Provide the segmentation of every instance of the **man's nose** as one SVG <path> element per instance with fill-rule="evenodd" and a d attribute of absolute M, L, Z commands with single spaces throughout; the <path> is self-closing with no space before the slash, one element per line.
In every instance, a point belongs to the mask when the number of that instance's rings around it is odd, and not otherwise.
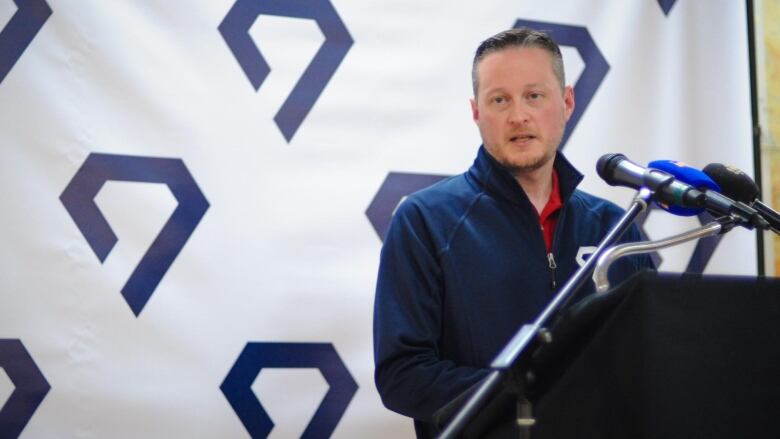
<path fill-rule="evenodd" d="M 513 124 L 523 124 L 527 123 L 530 119 L 530 112 L 527 104 L 521 101 L 515 101 L 512 105 L 510 109 L 509 122 Z"/>

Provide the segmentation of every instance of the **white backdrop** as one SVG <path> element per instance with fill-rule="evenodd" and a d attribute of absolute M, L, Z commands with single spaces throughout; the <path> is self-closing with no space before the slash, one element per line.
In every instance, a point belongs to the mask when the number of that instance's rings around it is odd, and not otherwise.
<path fill-rule="evenodd" d="M 342 38 L 336 45 L 349 50 L 288 142 L 274 117 L 324 40 L 314 20 L 261 14 L 248 31 L 271 69 L 257 91 L 218 28 L 237 0 L 159 1 L 47 1 L 52 11 L 19 58 L 4 52 L 17 3 L 1 0 L 0 62 L 12 65 L 0 84 L 0 243 L 0 368 L 0 427 L 7 435 L 27 437 L 248 437 L 255 427 L 244 425 L 221 387 L 247 344 L 260 348 L 270 342 L 329 345 L 344 365 L 321 364 L 348 372 L 357 388 L 352 397 L 348 378 L 336 387 L 347 408 L 326 415 L 310 437 L 326 435 L 334 423 L 333 437 L 411 437 L 411 422 L 382 408 L 374 386 L 371 329 L 374 284 L 381 241 L 366 212 L 390 172 L 447 175 L 463 172 L 473 160 L 480 140 L 469 111 L 471 57 L 479 41 L 522 20 L 585 28 L 609 66 L 589 102 L 566 145 L 565 153 L 586 176 L 582 188 L 626 206 L 634 191 L 609 187 L 594 174 L 595 161 L 606 152 L 621 152 L 640 164 L 656 159 L 679 159 L 699 168 L 713 162 L 729 163 L 753 174 L 745 2 L 692 0 L 664 1 L 581 0 L 537 1 L 331 1 L 353 44 Z M 209 205 L 168 269 L 136 315 L 120 292 L 179 202 L 165 184 L 151 183 L 143 164 L 129 182 L 108 174 L 95 202 L 118 237 L 102 264 L 60 197 L 87 159 L 101 154 L 140 157 L 150 164 L 161 158 L 180 159 Z M 266 366 L 250 388 L 276 426 L 268 437 L 300 437 L 329 386 L 317 368 L 303 360 L 286 369 Z M 756 274 L 755 234 L 737 229 L 722 239 L 706 267 L 705 273 Z M 650 237 L 660 238 L 694 226 L 698 221 L 655 211 L 644 226 Z M 681 271 L 688 265 L 695 243 L 662 253 L 662 270 Z M 572 47 L 564 48 L 569 82 L 574 83 L 587 63 Z M 239 0 L 289 11 L 328 1 Z M 27 389 L 42 399 L 40 405 L 15 401 L 11 392 Z M 50 389 L 24 374 L 34 362 Z M 27 361 L 3 347 L 21 344 L 30 356 Z M 259 404 L 240 403 L 256 421 Z M 243 366 L 259 368 L 260 360 L 250 358 Z M 20 11 L 36 1 L 19 0 Z"/>

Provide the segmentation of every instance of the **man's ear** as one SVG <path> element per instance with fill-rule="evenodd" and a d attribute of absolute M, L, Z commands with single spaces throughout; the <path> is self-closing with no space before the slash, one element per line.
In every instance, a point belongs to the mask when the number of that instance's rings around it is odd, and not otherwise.
<path fill-rule="evenodd" d="M 572 86 L 566 86 L 564 90 L 564 96 L 565 116 L 565 120 L 568 121 L 575 108 L 575 100 L 574 91 Z"/>
<path fill-rule="evenodd" d="M 472 113 L 472 117 L 473 121 L 477 122 L 479 119 L 479 112 L 477 104 L 475 99 L 473 98 L 471 99 L 469 99 L 469 100 L 471 107 Z"/>

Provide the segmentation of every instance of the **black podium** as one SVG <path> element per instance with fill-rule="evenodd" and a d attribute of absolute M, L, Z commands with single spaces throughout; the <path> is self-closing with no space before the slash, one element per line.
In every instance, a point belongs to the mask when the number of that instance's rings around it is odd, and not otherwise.
<path fill-rule="evenodd" d="M 537 351 L 533 357 L 531 371 L 535 376 L 529 387 L 536 423 L 531 430 L 532 439 L 567 438 L 763 438 L 780 437 L 780 279 L 666 274 L 643 272 L 602 296 L 593 296 L 569 309 L 553 329 L 553 343 Z"/>

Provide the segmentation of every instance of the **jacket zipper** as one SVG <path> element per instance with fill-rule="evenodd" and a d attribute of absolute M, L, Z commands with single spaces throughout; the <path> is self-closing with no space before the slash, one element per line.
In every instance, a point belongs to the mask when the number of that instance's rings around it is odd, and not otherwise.
<path fill-rule="evenodd" d="M 567 202 L 564 202 L 562 207 L 559 213 L 558 218 L 553 236 L 552 246 L 551 250 L 547 254 L 548 266 L 550 270 L 551 274 L 551 288 L 554 293 L 557 288 L 557 283 L 555 273 L 557 266 L 554 256 L 553 251 L 556 247 L 557 242 L 559 237 L 559 225 L 563 222 L 568 206 Z"/>
<path fill-rule="evenodd" d="M 557 286 L 557 284 L 555 276 L 555 271 L 557 267 L 554 257 L 553 252 L 548 252 L 547 255 L 548 265 L 550 269 L 551 273 L 551 285 L 553 290 L 555 290 Z"/>

